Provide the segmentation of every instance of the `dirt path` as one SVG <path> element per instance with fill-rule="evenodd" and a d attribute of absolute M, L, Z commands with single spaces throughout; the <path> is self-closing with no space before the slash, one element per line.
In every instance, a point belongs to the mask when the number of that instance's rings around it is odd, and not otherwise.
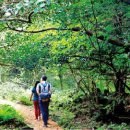
<path fill-rule="evenodd" d="M 16 103 L 10 102 L 12 101 L 2 100 L 0 98 L 0 104 L 8 104 L 12 106 L 18 111 L 19 111 L 21 115 L 25 118 L 25 122 L 31 127 L 35 129 L 33 130 L 63 130 L 63 129 L 59 127 L 57 123 L 56 123 L 50 119 L 49 118 L 48 124 L 49 122 L 48 128 L 43 128 L 43 124 L 42 119 L 39 121 L 34 120 L 35 116 L 34 118 L 34 112 L 32 107 L 30 107 Z"/>

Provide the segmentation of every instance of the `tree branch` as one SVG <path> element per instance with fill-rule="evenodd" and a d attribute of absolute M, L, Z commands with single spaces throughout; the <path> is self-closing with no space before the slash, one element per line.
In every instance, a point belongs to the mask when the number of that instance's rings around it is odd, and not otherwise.
<path fill-rule="evenodd" d="M 40 30 L 33 31 L 29 31 L 21 29 L 22 30 L 18 29 L 17 29 L 13 27 L 12 27 L 7 24 L 7 25 L 9 29 L 17 32 L 30 33 L 38 33 L 52 30 L 59 31 L 72 31 L 77 32 L 83 30 L 79 27 L 71 28 L 48 28 Z M 109 38 L 107 41 L 107 42 L 117 46 L 128 48 L 130 48 L 130 45 L 126 45 L 122 42 L 117 39 L 115 39 Z M 93 32 L 89 30 L 85 30 L 85 34 L 87 34 L 88 36 L 92 36 L 95 34 Z M 105 36 L 101 35 L 96 37 L 98 38 L 96 39 L 102 40 L 100 41 L 105 41 L 106 40 Z"/>
<path fill-rule="evenodd" d="M 6 66 L 7 67 L 8 66 L 12 66 L 10 64 L 0 63 L 0 66 Z"/>
<path fill-rule="evenodd" d="M 7 49 L 5 48 L 10 47 L 14 45 L 14 43 L 13 43 L 9 45 L 6 45 L 0 46 L 0 48 L 4 48 Z"/>
<path fill-rule="evenodd" d="M 0 21 L 12 21 L 21 22 L 28 23 L 32 23 L 31 18 L 34 13 L 35 12 L 31 12 L 28 16 L 28 19 L 27 20 L 23 19 L 11 18 L 0 19 Z"/>
<path fill-rule="evenodd" d="M 72 31 L 80 31 L 80 28 L 79 27 L 73 28 L 49 28 L 40 30 L 32 31 L 28 31 L 24 30 L 20 29 L 22 30 L 11 27 L 7 24 L 8 28 L 11 30 L 19 32 L 30 33 L 38 33 L 52 30 L 61 31 L 69 30 Z"/>

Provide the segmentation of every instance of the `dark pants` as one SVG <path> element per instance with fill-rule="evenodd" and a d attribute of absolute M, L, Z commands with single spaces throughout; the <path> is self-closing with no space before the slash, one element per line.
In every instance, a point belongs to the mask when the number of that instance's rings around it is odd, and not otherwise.
<path fill-rule="evenodd" d="M 40 115 L 40 111 L 39 102 L 37 101 L 33 101 L 34 107 L 35 117 L 37 120 Z"/>
<path fill-rule="evenodd" d="M 45 126 L 46 125 L 47 125 L 49 115 L 49 111 L 48 106 L 49 108 L 49 102 L 42 102 L 40 99 L 39 103 L 40 107 L 41 114 L 42 112 L 42 118 Z"/>

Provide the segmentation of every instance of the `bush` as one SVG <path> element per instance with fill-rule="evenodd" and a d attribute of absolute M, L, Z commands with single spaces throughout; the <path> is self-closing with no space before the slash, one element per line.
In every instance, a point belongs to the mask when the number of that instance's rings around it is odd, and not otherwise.
<path fill-rule="evenodd" d="M 19 99 L 19 101 L 23 104 L 28 106 L 32 105 L 32 102 L 29 100 L 30 99 L 25 96 L 21 96 Z"/>
<path fill-rule="evenodd" d="M 50 105 L 50 115 L 53 120 L 57 122 L 59 122 L 57 123 L 65 128 L 69 128 L 73 125 L 73 121 L 75 117 L 75 113 L 70 110 L 73 106 L 74 108 L 73 99 L 74 101 L 73 96 L 74 90 L 70 91 L 72 90 L 65 90 L 59 91 L 61 90 L 55 90 L 55 92 L 53 92 L 52 97 L 51 101 L 52 99 L 52 101 Z"/>
<path fill-rule="evenodd" d="M 104 125 L 98 128 L 97 130 L 102 130 L 106 129 L 115 130 L 129 130 L 130 128 L 127 124 L 123 123 L 119 125 L 118 124 L 114 124 Z"/>
<path fill-rule="evenodd" d="M 0 126 L 3 125 L 7 124 L 6 125 L 12 124 L 11 125 L 15 124 L 14 125 L 16 126 L 23 125 L 25 125 L 24 122 L 24 118 L 18 113 L 17 112 L 14 108 L 9 105 L 0 105 Z"/>
<path fill-rule="evenodd" d="M 4 82 L 6 83 L 1 83 L 0 86 L 0 98 L 6 99 L 9 100 L 16 100 L 16 101 L 21 97 L 21 93 L 23 97 L 24 96 L 28 95 L 27 91 L 23 88 L 16 84 L 11 82 Z"/>

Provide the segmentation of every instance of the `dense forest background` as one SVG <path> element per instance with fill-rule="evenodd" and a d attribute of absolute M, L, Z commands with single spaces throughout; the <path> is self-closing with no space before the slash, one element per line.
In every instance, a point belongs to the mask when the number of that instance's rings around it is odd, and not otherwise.
<path fill-rule="evenodd" d="M 52 105 L 50 109 L 52 109 L 52 118 L 57 121 L 66 128 L 89 127 L 95 127 L 99 121 L 98 127 L 103 126 L 103 124 L 119 124 L 120 128 L 129 127 L 130 117 L 129 105 L 130 101 L 129 93 L 130 89 L 130 0 L 50 0 L 0 0 L 0 67 L 1 97 L 5 98 L 8 97 L 11 99 L 17 99 L 17 91 L 25 91 L 27 94 L 32 85 L 33 86 L 36 81 L 40 79 L 41 75 L 46 74 L 48 77 L 48 81 L 53 85 L 54 93 Z M 12 90 L 16 92 L 16 96 L 12 94 Z M 12 86 L 12 89 L 8 90 L 8 86 Z M 26 93 L 22 98 L 21 99 L 25 98 Z"/>

